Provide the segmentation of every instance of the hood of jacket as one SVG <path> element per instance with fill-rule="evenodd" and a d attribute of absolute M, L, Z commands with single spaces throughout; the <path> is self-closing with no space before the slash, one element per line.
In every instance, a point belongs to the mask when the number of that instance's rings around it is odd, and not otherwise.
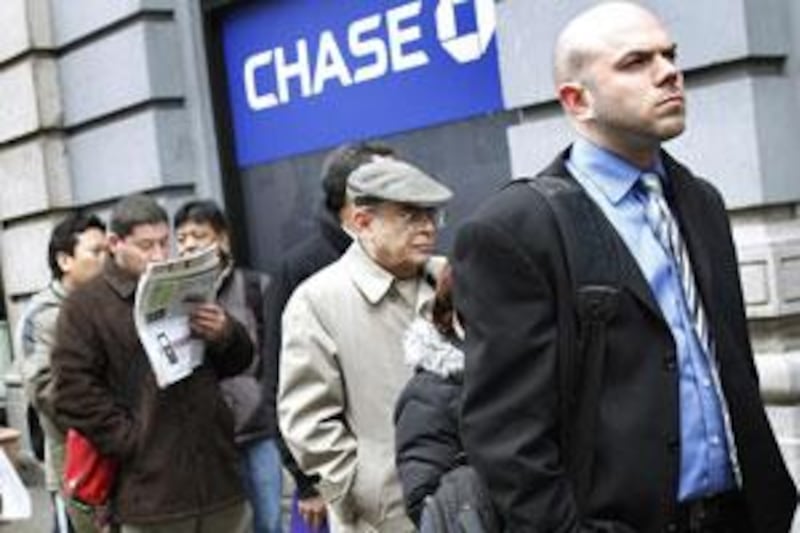
<path fill-rule="evenodd" d="M 430 321 L 420 317 L 412 321 L 403 338 L 405 359 L 406 363 L 416 369 L 422 369 L 436 374 L 446 378 L 463 373 L 464 367 L 464 353 L 448 339 L 440 333 Z"/>

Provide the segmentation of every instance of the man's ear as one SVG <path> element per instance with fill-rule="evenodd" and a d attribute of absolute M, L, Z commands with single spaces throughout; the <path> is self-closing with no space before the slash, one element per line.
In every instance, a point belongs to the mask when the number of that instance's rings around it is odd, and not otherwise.
<path fill-rule="evenodd" d="M 116 251 L 122 241 L 121 237 L 115 233 L 109 232 L 107 235 L 106 239 L 108 251 L 113 255 Z"/>
<path fill-rule="evenodd" d="M 73 257 L 65 252 L 61 251 L 56 253 L 56 261 L 61 272 L 65 274 L 71 270 L 71 266 L 73 261 Z"/>
<path fill-rule="evenodd" d="M 372 221 L 374 214 L 369 210 L 363 207 L 353 207 L 350 218 L 355 231 L 360 232 L 368 229 Z"/>
<path fill-rule="evenodd" d="M 575 82 L 569 82 L 559 85 L 557 94 L 561 104 L 567 114 L 580 122 L 584 122 L 592 118 L 594 114 L 593 112 L 592 97 L 591 93 L 583 84 Z"/>

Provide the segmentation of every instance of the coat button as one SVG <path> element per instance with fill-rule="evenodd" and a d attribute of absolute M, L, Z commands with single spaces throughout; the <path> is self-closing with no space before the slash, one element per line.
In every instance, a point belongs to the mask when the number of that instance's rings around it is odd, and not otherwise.
<path fill-rule="evenodd" d="M 676 370 L 677 366 L 676 358 L 671 356 L 667 356 L 669 357 L 665 357 L 663 361 L 664 369 L 669 372 L 673 372 Z"/>
<path fill-rule="evenodd" d="M 665 530 L 668 533 L 677 533 L 678 529 L 678 525 L 674 522 L 671 522 L 666 525 Z"/>

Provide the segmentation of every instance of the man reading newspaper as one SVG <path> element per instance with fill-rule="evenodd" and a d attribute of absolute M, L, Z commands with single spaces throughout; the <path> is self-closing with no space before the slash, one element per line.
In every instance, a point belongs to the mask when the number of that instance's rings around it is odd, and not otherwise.
<path fill-rule="evenodd" d="M 188 376 L 204 362 L 205 340 L 202 336 L 196 335 L 191 326 L 191 318 L 196 308 L 202 313 L 206 306 L 200 305 L 216 299 L 216 287 L 220 273 L 220 259 L 215 249 L 207 249 L 201 252 L 168 261 L 148 264 L 138 283 L 134 308 L 134 322 L 141 342 L 146 351 L 158 386 L 164 388 Z"/>
<path fill-rule="evenodd" d="M 218 378 L 240 373 L 252 361 L 253 346 L 244 328 L 214 303 L 198 303 L 189 320 L 193 333 L 206 341 L 203 362 L 191 374 L 165 388 L 158 387 L 134 323 L 133 309 L 136 284 L 149 263 L 165 261 L 168 252 L 169 230 L 167 214 L 154 200 L 140 194 L 122 199 L 111 212 L 109 246 L 111 257 L 100 276 L 69 295 L 58 319 L 57 346 L 53 354 L 56 412 L 67 426 L 76 428 L 95 444 L 101 453 L 118 459 L 120 466 L 112 507 L 124 533 L 182 532 L 250 532 L 250 510 L 245 501 L 238 468 L 231 414 L 219 391 Z"/>

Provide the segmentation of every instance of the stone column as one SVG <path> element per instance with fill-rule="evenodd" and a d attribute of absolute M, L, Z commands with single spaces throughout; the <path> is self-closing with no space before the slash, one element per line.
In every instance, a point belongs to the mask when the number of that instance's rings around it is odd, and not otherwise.
<path fill-rule="evenodd" d="M 0 220 L 2 224 L 2 274 L 8 310 L 13 324 L 20 310 L 13 296 L 45 285 L 49 277 L 46 260 L 42 259 L 53 217 L 49 213 L 70 203 L 69 171 L 66 163 L 64 137 L 62 132 L 63 114 L 47 0 L 9 0 L 0 4 L 0 59 Z M 3 382 L 8 384 L 4 397 L 10 424 L 21 429 L 24 445 L 29 448 L 25 403 L 19 378 L 13 366 Z"/>

